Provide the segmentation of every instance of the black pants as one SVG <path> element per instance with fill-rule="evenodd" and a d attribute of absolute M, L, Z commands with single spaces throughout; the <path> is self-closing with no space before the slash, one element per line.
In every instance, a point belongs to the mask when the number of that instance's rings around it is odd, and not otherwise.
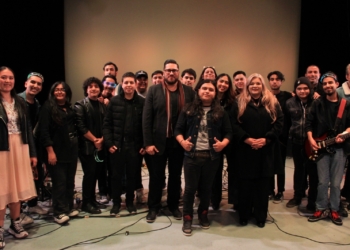
<path fill-rule="evenodd" d="M 317 171 L 317 164 L 308 160 L 305 152 L 304 145 L 301 145 L 293 143 L 292 146 L 292 150 L 294 165 L 294 174 L 293 178 L 294 194 L 294 198 L 298 199 L 302 199 L 304 195 L 307 188 L 307 182 L 305 182 L 306 176 L 309 175 L 309 187 L 308 198 L 309 202 L 315 202 L 317 197 L 318 176 Z"/>
<path fill-rule="evenodd" d="M 38 196 L 28 201 L 27 203 L 29 207 L 35 207 L 37 204 L 38 198 L 42 198 L 44 197 L 39 197 L 40 193 L 42 193 L 44 186 L 44 171 L 42 166 L 43 162 L 43 157 L 42 152 L 43 154 L 43 148 L 40 143 L 38 139 L 35 139 L 35 143 L 37 154 L 37 163 L 38 179 L 36 180 L 34 180 L 34 182 Z"/>
<path fill-rule="evenodd" d="M 198 213 L 208 209 L 210 202 L 211 193 L 212 189 L 212 184 L 215 178 L 215 174 L 218 170 L 220 163 L 220 158 L 211 161 L 210 154 L 208 158 L 196 157 L 192 158 L 185 156 L 184 161 L 185 188 L 183 199 L 183 215 L 189 215 L 193 218 L 193 205 L 195 193 L 197 189 L 200 194 L 200 203 L 198 207 Z"/>
<path fill-rule="evenodd" d="M 269 185 L 271 178 L 263 177 L 262 178 L 250 179 L 239 179 L 239 189 L 238 193 L 239 199 L 239 207 L 238 209 L 240 220 L 248 220 L 253 210 L 254 216 L 258 222 L 265 222 L 267 215 L 268 207 Z"/>
<path fill-rule="evenodd" d="M 77 162 L 75 161 L 70 163 L 61 163 L 57 162 L 55 166 L 47 164 L 49 172 L 51 176 L 52 182 L 52 191 L 53 209 L 55 215 L 59 215 L 63 213 L 68 214 L 73 208 L 73 202 L 75 177 L 77 166 Z"/>
<path fill-rule="evenodd" d="M 170 210 L 178 208 L 180 195 L 181 179 L 182 165 L 183 161 L 184 153 L 183 149 L 179 147 L 175 147 L 168 145 L 162 155 L 155 155 L 151 156 L 152 161 L 151 166 L 149 170 L 150 177 L 149 186 L 148 205 L 149 209 L 158 210 L 161 208 L 161 203 L 162 191 L 164 184 L 164 179 L 167 159 L 168 161 L 168 169 L 169 173 L 168 182 L 168 191 L 167 204 Z"/>
<path fill-rule="evenodd" d="M 81 162 L 82 167 L 84 174 L 82 182 L 83 200 L 83 204 L 84 206 L 90 203 L 95 202 L 95 191 L 99 170 L 105 168 L 105 163 L 103 162 L 96 162 L 95 159 L 94 155 L 87 155 L 79 154 L 79 158 Z"/>
<path fill-rule="evenodd" d="M 148 169 L 151 168 L 151 160 L 150 155 L 147 154 L 142 156 L 139 159 L 139 165 L 141 168 L 141 169 L 140 169 L 136 171 L 136 175 L 135 190 L 141 189 L 143 188 L 142 179 L 141 171 L 142 171 L 142 163 L 142 162 L 144 158 Z"/>
<path fill-rule="evenodd" d="M 111 171 L 110 167 L 111 165 L 109 162 L 110 158 L 109 160 L 108 153 L 105 151 L 104 150 L 105 155 L 104 159 L 105 158 L 104 162 L 105 164 L 97 169 L 97 176 L 99 193 L 100 195 L 104 195 L 111 194 Z M 119 164 L 115 162 L 114 164 Z"/>
<path fill-rule="evenodd" d="M 235 171 L 233 170 L 234 166 L 233 165 L 234 161 L 233 154 L 233 150 L 231 144 L 228 144 L 228 146 L 224 148 L 224 149 L 220 157 L 220 161 L 219 166 L 216 173 L 215 174 L 215 178 L 213 182 L 212 189 L 211 201 L 213 205 L 218 207 L 219 206 L 222 199 L 222 182 L 224 159 L 224 154 L 225 154 L 227 162 L 227 171 L 229 172 L 230 170 Z M 231 188 L 235 187 L 232 184 Z M 227 184 L 230 185 L 230 183 Z M 232 189 L 231 192 L 232 194 Z"/>
<path fill-rule="evenodd" d="M 122 185 L 122 179 L 125 172 L 127 181 L 126 184 L 126 203 L 129 204 L 133 203 L 134 199 L 134 195 L 136 179 L 136 172 L 140 170 L 139 159 L 141 156 L 139 153 L 139 149 L 136 149 L 134 143 L 130 142 L 131 143 L 126 143 L 118 150 L 114 153 L 110 154 L 111 172 L 112 176 L 111 177 L 112 196 L 114 205 L 118 205 L 121 203 Z"/>
<path fill-rule="evenodd" d="M 287 153 L 287 147 L 288 139 L 286 140 L 280 141 L 279 146 L 280 144 L 280 148 L 281 156 L 283 173 L 277 174 L 276 173 L 277 179 L 277 192 L 281 192 L 281 193 L 285 191 L 285 165 Z M 275 177 L 274 175 L 271 179 L 270 186 L 270 194 L 273 194 L 275 189 Z"/>

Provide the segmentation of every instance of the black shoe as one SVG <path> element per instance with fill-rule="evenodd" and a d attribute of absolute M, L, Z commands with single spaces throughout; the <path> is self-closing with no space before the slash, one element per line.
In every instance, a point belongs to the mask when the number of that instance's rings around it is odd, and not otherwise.
<path fill-rule="evenodd" d="M 284 192 L 279 192 L 275 195 L 274 199 L 274 203 L 278 203 L 282 202 L 284 198 L 283 193 Z"/>
<path fill-rule="evenodd" d="M 106 209 L 107 207 L 107 206 L 96 201 L 92 201 L 92 206 L 96 207 L 94 208 L 102 209 Z"/>
<path fill-rule="evenodd" d="M 183 219 L 183 225 L 182 230 L 185 236 L 191 236 L 192 234 L 192 219 L 190 215 L 185 215 Z"/>
<path fill-rule="evenodd" d="M 137 210 L 135 205 L 132 203 L 131 204 L 127 204 L 126 206 L 127 210 L 130 214 L 136 214 Z"/>
<path fill-rule="evenodd" d="M 308 218 L 309 223 L 310 222 L 314 222 L 322 219 L 326 219 L 329 215 L 329 214 L 328 210 L 316 210 L 316 211 L 313 215 Z"/>
<path fill-rule="evenodd" d="M 240 219 L 239 223 L 241 224 L 239 225 L 246 226 L 248 223 L 248 221 L 244 219 Z"/>
<path fill-rule="evenodd" d="M 158 212 L 156 210 L 152 209 L 151 211 L 150 209 L 146 217 L 146 221 L 149 223 L 153 223 L 156 219 Z"/>
<path fill-rule="evenodd" d="M 110 216 L 117 216 L 119 214 L 120 210 L 120 205 L 113 205 L 112 209 L 110 211 Z"/>
<path fill-rule="evenodd" d="M 101 214 L 101 210 L 92 205 L 92 204 L 89 203 L 87 204 L 83 206 L 82 205 L 82 210 L 88 213 L 93 214 Z"/>
<path fill-rule="evenodd" d="M 203 229 L 209 229 L 210 225 L 207 215 L 208 214 L 208 210 L 205 210 L 203 211 L 199 213 L 198 212 L 198 217 L 200 225 Z"/>
<path fill-rule="evenodd" d="M 172 213 L 174 218 L 177 220 L 181 220 L 182 218 L 182 214 L 180 210 L 178 209 L 180 208 L 175 208 L 177 209 L 171 209 L 171 210 L 169 209 L 171 213 Z"/>
<path fill-rule="evenodd" d="M 348 213 L 342 205 L 340 206 L 339 207 L 339 211 L 338 212 L 341 217 L 348 217 Z"/>
<path fill-rule="evenodd" d="M 269 194 L 269 200 L 274 200 L 275 194 L 276 193 L 272 192 Z"/>
<path fill-rule="evenodd" d="M 310 211 L 314 213 L 316 210 L 316 206 L 315 202 L 309 201 L 306 207 L 308 211 Z"/>
<path fill-rule="evenodd" d="M 212 203 L 212 206 L 213 210 L 216 210 L 214 211 L 219 210 L 220 206 L 220 202 L 219 204 L 216 204 Z"/>
<path fill-rule="evenodd" d="M 265 227 L 265 221 L 257 221 L 257 225 L 260 229 L 261 228 Z"/>
<path fill-rule="evenodd" d="M 289 200 L 287 204 L 286 203 L 286 207 L 291 208 L 297 206 L 299 206 L 301 203 L 301 199 L 294 198 L 290 200 Z"/>

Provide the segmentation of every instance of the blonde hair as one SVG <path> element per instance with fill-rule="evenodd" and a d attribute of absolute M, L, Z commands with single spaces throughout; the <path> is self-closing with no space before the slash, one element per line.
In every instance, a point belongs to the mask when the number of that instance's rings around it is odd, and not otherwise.
<path fill-rule="evenodd" d="M 263 78 L 260 74 L 256 73 L 250 75 L 247 79 L 247 83 L 244 88 L 242 92 L 238 97 L 238 114 L 237 118 L 240 123 L 240 117 L 242 116 L 246 109 L 247 105 L 252 99 L 248 89 L 253 79 L 257 78 L 261 81 L 262 85 L 261 102 L 261 103 L 269 114 L 272 119 L 273 124 L 276 120 L 277 115 L 276 106 L 278 102 L 275 96 L 268 90 L 266 86 Z"/>

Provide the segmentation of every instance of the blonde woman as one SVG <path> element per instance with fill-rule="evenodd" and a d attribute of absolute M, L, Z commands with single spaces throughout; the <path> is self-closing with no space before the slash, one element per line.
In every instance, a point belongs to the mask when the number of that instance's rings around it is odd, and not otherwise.
<path fill-rule="evenodd" d="M 277 168 L 282 165 L 277 163 L 281 162 L 278 144 L 278 136 L 281 132 L 283 124 L 283 114 L 277 100 L 267 88 L 263 78 L 260 74 L 255 73 L 248 77 L 246 86 L 238 97 L 237 104 L 234 104 L 231 115 L 231 120 L 234 134 L 233 141 L 238 143 L 237 152 L 238 186 L 238 195 L 239 205 L 238 209 L 240 220 L 240 225 L 246 226 L 252 211 L 258 227 L 265 227 L 268 206 L 269 184 L 269 180 L 274 174 L 278 173 Z"/>

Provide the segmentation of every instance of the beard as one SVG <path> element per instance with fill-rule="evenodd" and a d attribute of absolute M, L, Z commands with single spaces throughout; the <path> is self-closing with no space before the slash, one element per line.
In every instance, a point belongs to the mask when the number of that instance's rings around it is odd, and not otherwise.
<path fill-rule="evenodd" d="M 165 84 L 166 83 L 169 85 L 173 85 L 177 83 L 178 79 L 174 79 L 176 80 L 169 82 L 171 81 L 165 80 Z"/>
<path fill-rule="evenodd" d="M 108 99 L 110 99 L 112 97 L 112 93 L 108 92 L 106 94 L 102 94 L 102 97 Z"/>

